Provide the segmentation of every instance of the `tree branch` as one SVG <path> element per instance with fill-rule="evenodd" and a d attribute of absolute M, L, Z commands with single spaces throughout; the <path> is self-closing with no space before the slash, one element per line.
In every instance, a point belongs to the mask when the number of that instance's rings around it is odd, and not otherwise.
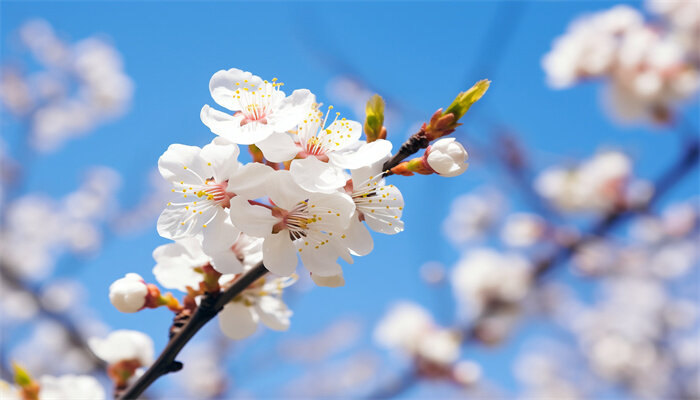
<path fill-rule="evenodd" d="M 170 340 L 158 358 L 142 376 L 122 393 L 118 395 L 119 400 L 135 399 L 160 377 L 169 373 L 179 371 L 182 367 L 182 363 L 174 360 L 184 347 L 200 329 L 218 314 L 224 306 L 250 285 L 262 277 L 269 271 L 260 263 L 241 276 L 227 289 L 223 292 L 211 293 L 206 294 L 192 316 L 188 320 L 184 326 L 171 330 L 173 334 Z"/>

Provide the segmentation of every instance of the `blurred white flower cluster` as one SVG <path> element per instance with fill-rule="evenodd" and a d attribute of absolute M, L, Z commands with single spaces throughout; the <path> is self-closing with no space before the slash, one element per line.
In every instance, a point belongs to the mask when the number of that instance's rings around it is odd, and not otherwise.
<path fill-rule="evenodd" d="M 57 377 L 46 375 L 40 377 L 36 383 L 37 387 L 27 390 L 17 385 L 11 385 L 4 381 L 0 380 L 0 397 L 4 400 L 17 400 L 32 399 L 45 400 L 68 399 L 79 399 L 106 400 L 107 396 L 105 391 L 96 378 L 86 375 L 65 375 Z"/>
<path fill-rule="evenodd" d="M 672 119 L 675 104 L 694 95 L 700 86 L 700 60 L 698 56 L 698 35 L 700 23 L 700 11 L 695 0 L 649 1 L 649 9 L 660 16 L 659 23 L 645 21 L 640 12 L 628 6 L 616 6 L 609 10 L 582 17 L 572 23 L 566 34 L 556 39 L 551 50 L 543 59 L 543 64 L 549 83 L 556 88 L 567 88 L 583 80 L 601 78 L 608 79 L 607 98 L 615 115 L 622 120 L 650 120 L 663 123 Z"/>
<path fill-rule="evenodd" d="M 611 150 L 598 152 L 590 158 L 573 167 L 566 167 L 554 166 L 542 171 L 536 179 L 534 186 L 537 193 L 551 203 L 558 209 L 565 212 L 609 212 L 623 208 L 631 208 L 645 203 L 653 195 L 653 187 L 649 182 L 634 178 L 632 161 L 623 153 Z"/>
<path fill-rule="evenodd" d="M 120 175 L 115 171 L 106 167 L 95 167 L 87 172 L 82 185 L 76 190 L 57 202 L 50 198 L 35 194 L 28 194 L 9 203 L 5 212 L 5 221 L 0 232 L 0 251 L 3 255 L 3 267 L 12 269 L 19 276 L 35 280 L 47 276 L 52 270 L 59 255 L 68 253 L 81 256 L 91 254 L 100 248 L 102 240 L 102 226 L 115 208 L 115 194 L 120 185 Z"/>
<path fill-rule="evenodd" d="M 7 110 L 17 118 L 26 121 L 33 147 L 42 152 L 54 151 L 69 139 L 90 133 L 103 123 L 121 115 L 128 108 L 133 92 L 133 81 L 125 74 L 121 55 L 108 41 L 98 37 L 92 37 L 73 43 L 68 43 L 59 37 L 48 22 L 41 20 L 32 20 L 23 24 L 18 33 L 19 44 L 29 52 L 40 68 L 36 71 L 16 66 L 4 66 L 0 75 L 0 99 Z"/>
<path fill-rule="evenodd" d="M 461 353 L 462 336 L 461 332 L 441 327 L 437 325 L 429 311 L 414 302 L 404 301 L 393 305 L 377 324 L 374 333 L 374 341 L 381 346 L 409 357 L 416 365 L 417 373 L 424 377 L 449 379 L 466 386 L 473 384 L 478 379 L 480 372 L 477 365 L 469 361 L 459 361 Z"/>

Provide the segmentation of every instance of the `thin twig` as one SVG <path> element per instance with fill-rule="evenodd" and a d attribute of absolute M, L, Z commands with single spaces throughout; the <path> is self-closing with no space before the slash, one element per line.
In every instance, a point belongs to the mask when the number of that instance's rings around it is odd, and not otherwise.
<path fill-rule="evenodd" d="M 250 285 L 262 277 L 268 272 L 261 262 L 237 279 L 230 287 L 223 292 L 206 294 L 192 316 L 184 326 L 176 331 L 158 358 L 144 374 L 117 398 L 121 400 L 135 399 L 160 377 L 169 373 L 182 369 L 182 363 L 174 360 L 184 347 L 201 328 L 218 314 L 223 308 L 228 303 Z"/>

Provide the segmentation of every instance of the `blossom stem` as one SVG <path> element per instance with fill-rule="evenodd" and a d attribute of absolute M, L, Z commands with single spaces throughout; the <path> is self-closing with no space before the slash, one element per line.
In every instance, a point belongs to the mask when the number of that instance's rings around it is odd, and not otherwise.
<path fill-rule="evenodd" d="M 408 157 L 414 154 L 420 150 L 429 147 L 430 141 L 427 135 L 424 127 L 422 127 L 419 132 L 414 134 L 405 142 L 401 146 L 395 155 L 383 165 L 383 171 L 386 171 L 387 176 L 393 174 L 389 171 Z"/>
<path fill-rule="evenodd" d="M 174 360 L 178 354 L 200 329 L 218 314 L 226 304 L 250 285 L 262 277 L 269 271 L 260 263 L 240 277 L 227 289 L 223 292 L 209 293 L 205 294 L 200 304 L 185 324 L 180 329 L 176 329 L 170 340 L 157 359 L 144 374 L 122 393 L 118 396 L 118 400 L 136 399 L 154 382 L 160 377 L 169 373 L 179 371 L 182 367 L 182 363 Z"/>

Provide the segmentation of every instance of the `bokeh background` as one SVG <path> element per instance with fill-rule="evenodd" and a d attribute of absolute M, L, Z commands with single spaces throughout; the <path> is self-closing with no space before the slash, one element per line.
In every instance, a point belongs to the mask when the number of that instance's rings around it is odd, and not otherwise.
<path fill-rule="evenodd" d="M 203 146 L 215 136 L 198 119 L 201 106 L 211 102 L 207 84 L 214 71 L 236 67 L 285 82 L 285 89 L 307 88 L 348 119 L 364 120 L 364 104 L 374 92 L 386 98 L 388 138 L 396 148 L 440 107 L 446 107 L 456 94 L 481 79 L 493 80 L 488 94 L 469 111 L 455 136 L 470 151 L 470 170 L 455 179 L 435 176 L 392 177 L 405 197 L 405 231 L 395 236 L 375 235 L 375 251 L 346 268 L 343 288 L 316 288 L 305 276 L 284 297 L 294 313 L 288 333 L 260 329 L 254 337 L 235 343 L 223 337 L 213 322 L 183 352 L 184 371 L 161 380 L 148 392 L 150 398 L 367 397 L 432 398 L 471 396 L 501 398 L 695 398 L 700 395 L 697 383 L 700 355 L 697 215 L 699 182 L 697 158 L 643 211 L 614 208 L 564 209 L 541 195 L 535 184 L 542 171 L 555 166 L 572 167 L 607 150 L 621 153 L 632 168 L 624 173 L 625 206 L 649 200 L 652 186 L 698 142 L 698 95 L 671 104 L 672 116 L 655 122 L 645 118 L 622 120 L 606 97 L 610 77 L 593 77 L 562 91 L 550 86 L 541 60 L 576 18 L 627 4 L 660 30 L 670 23 L 643 2 L 585 2 L 31 2 L 7 1 L 0 4 L 2 215 L 1 379 L 10 380 L 10 361 L 18 361 L 34 374 L 93 373 L 110 386 L 81 346 L 81 340 L 117 329 L 135 329 L 151 335 L 157 350 L 165 345 L 173 313 L 161 309 L 123 315 L 109 304 L 108 285 L 130 271 L 154 282 L 152 249 L 167 242 L 154 229 L 167 189 L 156 172 L 157 160 L 171 142 Z M 573 258 L 555 262 L 534 286 L 480 330 L 483 321 L 450 281 L 457 264 L 484 249 L 525 259 L 529 267 L 583 236 L 602 219 L 619 211 L 626 215 L 594 240 L 598 247 L 576 250 Z M 393 304 L 409 300 L 428 310 L 437 325 L 475 333 L 460 341 L 459 367 L 434 374 L 417 367 L 421 355 L 388 349 L 376 341 L 375 328 Z M 531 223 L 503 234 L 513 213 L 529 213 Z M 624 335 L 604 326 L 606 321 L 628 328 Z M 687 9 L 700 16 L 698 3 Z M 651 375 L 665 382 L 650 384 Z"/>

